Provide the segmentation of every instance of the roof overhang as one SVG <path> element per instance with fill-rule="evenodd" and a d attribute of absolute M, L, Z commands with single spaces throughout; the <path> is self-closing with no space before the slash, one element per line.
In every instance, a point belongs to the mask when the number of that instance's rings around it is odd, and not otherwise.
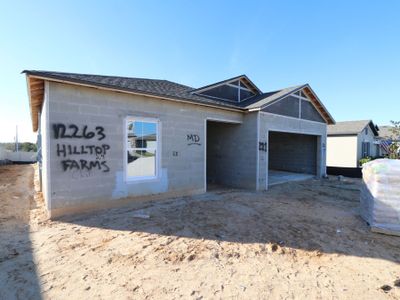
<path fill-rule="evenodd" d="M 302 90 L 311 101 L 315 108 L 319 111 L 321 115 L 326 121 L 328 125 L 332 125 L 336 123 L 336 122 L 329 112 L 323 104 L 316 94 L 308 84 L 306 84 L 306 85 Z"/>
<path fill-rule="evenodd" d="M 37 78 L 29 76 L 26 77 L 27 82 L 27 86 L 29 102 L 30 106 L 30 111 L 32 122 L 32 127 L 34 132 L 38 131 L 38 126 L 39 114 L 41 111 L 42 106 L 44 97 L 45 87 L 44 80 L 42 79 Z"/>

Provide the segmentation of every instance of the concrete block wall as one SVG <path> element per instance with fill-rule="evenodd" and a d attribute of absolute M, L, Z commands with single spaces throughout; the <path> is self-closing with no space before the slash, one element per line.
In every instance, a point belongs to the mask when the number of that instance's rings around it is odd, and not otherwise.
<path fill-rule="evenodd" d="M 21 151 L 15 152 L 13 151 L 0 149 L 0 160 L 9 160 L 13 162 L 22 162 L 26 163 L 31 162 L 36 162 L 37 160 L 37 153 L 35 152 L 31 152 Z"/>
<path fill-rule="evenodd" d="M 50 150 L 49 147 L 49 139 L 50 141 L 49 132 L 49 122 L 48 124 L 49 116 L 49 101 L 48 97 L 49 87 L 48 83 L 45 83 L 45 88 L 44 99 L 41 112 L 40 114 L 39 129 L 41 136 L 41 156 L 42 154 L 41 163 L 42 167 L 41 174 L 42 193 L 44 198 L 47 210 L 49 211 L 51 210 L 50 195 L 51 195 L 50 190 L 50 173 L 49 166 L 50 168 L 49 155 Z"/>
<path fill-rule="evenodd" d="M 293 118 L 272 114 L 265 112 L 259 112 L 259 143 L 266 143 L 267 146 L 265 150 L 259 150 L 258 183 L 258 189 L 261 190 L 268 189 L 268 176 L 269 154 L 268 150 L 269 142 L 269 131 L 273 131 L 295 133 L 313 135 L 317 136 L 317 176 L 319 177 L 326 174 L 326 139 L 327 125 L 323 123 Z"/>
<path fill-rule="evenodd" d="M 70 208 L 88 205 L 100 206 L 121 198 L 166 193 L 191 194 L 205 191 L 205 119 L 211 118 L 243 122 L 243 113 L 175 102 L 84 87 L 48 82 L 48 133 L 47 137 L 50 186 L 48 197 L 53 217 L 62 214 Z M 145 117 L 158 119 L 160 123 L 161 164 L 159 178 L 148 181 L 127 182 L 124 178 L 124 169 L 126 157 L 124 146 L 126 139 L 124 135 L 125 120 L 127 116 Z M 104 140 L 97 134 L 92 139 L 76 138 L 55 138 L 53 124 L 76 125 L 79 136 L 84 129 L 96 132 L 96 127 L 103 126 Z M 63 153 L 57 152 L 57 144 L 79 149 L 83 146 L 109 147 L 105 154 L 98 157 L 94 154 L 69 154 L 64 157 Z M 69 159 L 79 161 L 83 160 L 104 163 L 108 168 L 76 169 L 63 169 L 62 161 Z M 199 145 L 188 145 L 187 135 L 196 135 L 200 138 Z M 69 135 L 73 129 L 67 128 Z"/>
<path fill-rule="evenodd" d="M 316 174 L 317 148 L 317 136 L 313 135 L 296 134 L 290 133 L 269 131 L 269 168 L 271 169 L 278 170 L 301 173 Z"/>
<path fill-rule="evenodd" d="M 209 122 L 207 137 L 207 165 L 208 173 L 216 183 L 237 188 L 256 189 L 257 141 L 257 113 L 244 114 L 242 124 L 232 124 Z"/>

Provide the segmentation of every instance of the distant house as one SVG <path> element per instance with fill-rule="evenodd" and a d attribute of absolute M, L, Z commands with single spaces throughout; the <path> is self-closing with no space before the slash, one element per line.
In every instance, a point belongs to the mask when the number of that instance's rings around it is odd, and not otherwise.
<path fill-rule="evenodd" d="M 113 206 L 130 201 L 195 194 L 207 191 L 210 183 L 254 190 L 267 190 L 273 179 L 285 174 L 301 177 L 320 177 L 326 174 L 326 126 L 335 122 L 311 87 L 306 84 L 264 93 L 246 76 L 242 75 L 198 88 L 194 88 L 165 80 L 38 71 L 25 71 L 27 81 L 33 129 L 41 136 L 43 191 L 46 205 L 51 217 L 82 210 Z"/>
<path fill-rule="evenodd" d="M 379 135 L 378 133 L 379 129 L 371 120 L 362 120 L 358 121 L 354 121 L 338 122 L 334 125 L 329 125 L 327 135 L 327 167 L 359 168 L 359 159 L 366 157 L 375 157 L 380 156 L 380 145 L 377 139 Z"/>

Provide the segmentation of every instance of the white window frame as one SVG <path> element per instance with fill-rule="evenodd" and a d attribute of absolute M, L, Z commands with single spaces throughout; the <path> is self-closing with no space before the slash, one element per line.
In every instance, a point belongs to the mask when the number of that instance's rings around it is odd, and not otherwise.
<path fill-rule="evenodd" d="M 148 181 L 157 180 L 160 175 L 161 155 L 160 156 L 161 150 L 161 134 L 160 136 L 161 129 L 161 125 L 160 120 L 156 118 L 152 118 L 135 116 L 127 116 L 124 121 L 124 157 L 123 155 L 124 163 L 124 177 L 126 182 L 131 182 Z M 156 123 L 156 143 L 155 154 L 156 152 L 155 159 L 155 176 L 128 176 L 127 171 L 128 162 L 127 159 L 127 153 L 129 149 L 141 150 L 145 150 L 150 148 L 140 148 L 132 147 L 128 146 L 128 141 L 127 136 L 128 132 L 127 128 L 128 126 L 128 122 L 132 122 L 132 121 L 152 123 Z"/>

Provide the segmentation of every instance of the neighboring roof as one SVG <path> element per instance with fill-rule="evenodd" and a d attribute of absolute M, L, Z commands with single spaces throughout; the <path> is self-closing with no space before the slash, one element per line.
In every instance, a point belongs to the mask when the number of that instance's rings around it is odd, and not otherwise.
<path fill-rule="evenodd" d="M 379 133 L 379 137 L 384 138 L 390 138 L 392 136 L 392 132 L 389 130 L 393 127 L 391 126 L 380 126 L 379 129 L 380 127 Z"/>
<path fill-rule="evenodd" d="M 305 93 L 311 100 L 328 124 L 335 124 L 334 120 L 308 84 L 298 86 L 267 93 L 262 93 L 250 80 L 246 75 L 242 75 L 235 77 L 210 85 L 197 89 L 184 85 L 166 80 L 154 79 L 136 78 L 70 73 L 30 70 L 24 70 L 27 80 L 33 130 L 37 132 L 38 124 L 38 112 L 40 112 L 43 101 L 44 93 L 44 82 L 45 80 L 63 83 L 74 84 L 97 88 L 155 97 L 164 100 L 168 100 L 193 103 L 195 104 L 216 107 L 224 109 L 240 111 L 244 112 L 262 109 L 267 104 L 277 101 L 298 90 L 303 89 Z M 237 103 L 212 98 L 197 94 L 198 91 L 217 85 L 237 79 L 243 80 L 258 92 L 259 94 Z"/>
<path fill-rule="evenodd" d="M 375 136 L 378 136 L 378 132 L 379 128 L 371 121 L 373 120 L 360 120 L 356 121 L 350 121 L 338 122 L 334 125 L 329 125 L 327 131 L 328 135 L 355 135 L 361 132 L 365 129 L 365 127 L 369 125 Z"/>
<path fill-rule="evenodd" d="M 393 135 L 394 134 L 391 131 L 391 129 L 395 127 L 388 125 L 385 126 L 380 126 L 379 129 L 379 137 L 383 139 L 391 139 Z M 400 136 L 396 138 L 398 139 L 396 140 L 400 140 Z"/>

